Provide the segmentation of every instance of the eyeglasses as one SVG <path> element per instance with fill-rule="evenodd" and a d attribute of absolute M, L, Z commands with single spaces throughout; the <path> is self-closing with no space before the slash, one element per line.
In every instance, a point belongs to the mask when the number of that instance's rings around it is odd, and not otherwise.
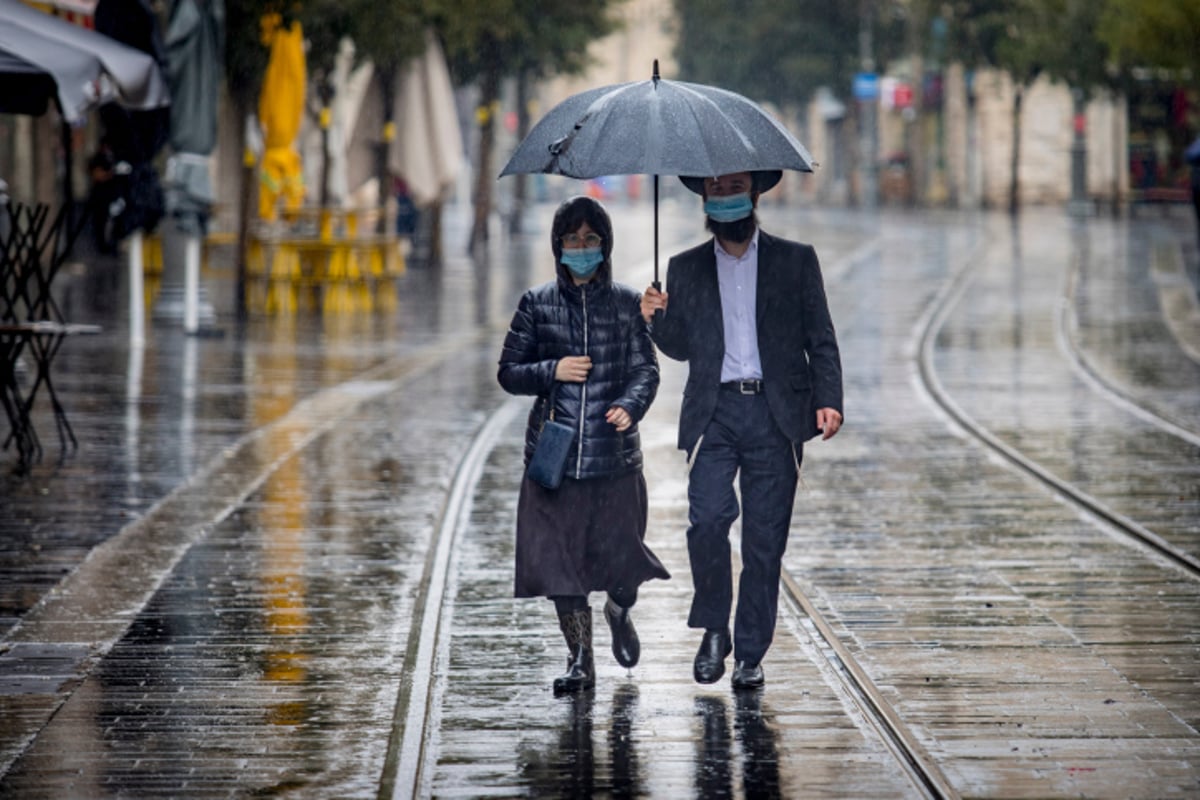
<path fill-rule="evenodd" d="M 591 248 L 600 246 L 603 240 L 601 236 L 595 233 L 590 233 L 582 237 L 576 233 L 569 233 L 561 237 L 561 241 L 564 246 L 570 248 L 577 248 L 584 246 Z"/>

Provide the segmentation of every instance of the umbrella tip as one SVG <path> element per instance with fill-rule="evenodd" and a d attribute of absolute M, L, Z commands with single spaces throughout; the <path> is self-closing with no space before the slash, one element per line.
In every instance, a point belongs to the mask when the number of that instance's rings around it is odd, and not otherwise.
<path fill-rule="evenodd" d="M 653 59 L 653 67 L 652 80 L 656 83 L 660 80 L 659 65 L 658 59 Z"/>

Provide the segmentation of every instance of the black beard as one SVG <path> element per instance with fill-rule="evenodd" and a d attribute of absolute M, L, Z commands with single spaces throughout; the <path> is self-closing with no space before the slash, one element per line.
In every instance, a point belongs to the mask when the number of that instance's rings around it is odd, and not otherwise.
<path fill-rule="evenodd" d="M 706 228 L 715 235 L 718 239 L 735 243 L 741 243 L 749 241 L 752 237 L 757 226 L 756 216 L 753 212 L 750 216 L 733 222 L 718 222 L 706 216 Z"/>

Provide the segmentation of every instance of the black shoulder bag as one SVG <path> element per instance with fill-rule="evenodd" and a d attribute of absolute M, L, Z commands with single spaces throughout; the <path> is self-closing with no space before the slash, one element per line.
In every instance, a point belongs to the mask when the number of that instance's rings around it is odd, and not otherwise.
<path fill-rule="evenodd" d="M 528 477 L 548 489 L 555 490 L 561 485 L 575 432 L 572 427 L 554 420 L 554 402 L 558 384 L 557 381 L 548 398 L 549 413 L 543 422 L 535 448 L 527 468 Z"/>

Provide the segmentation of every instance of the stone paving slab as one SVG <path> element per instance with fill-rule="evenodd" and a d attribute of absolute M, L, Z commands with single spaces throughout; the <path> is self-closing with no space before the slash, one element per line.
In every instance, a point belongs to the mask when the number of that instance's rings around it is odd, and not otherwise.
<path fill-rule="evenodd" d="M 426 776 L 418 795 L 446 797 L 541 796 L 679 796 L 892 797 L 917 796 L 908 779 L 844 693 L 836 691 L 809 637 L 795 624 L 786 624 L 764 666 L 771 686 L 764 694 L 729 692 L 728 677 L 712 687 L 697 686 L 691 677 L 691 662 L 699 637 L 685 625 L 691 594 L 685 541 L 686 507 L 673 500 L 674 513 L 665 516 L 656 500 L 662 489 L 652 491 L 651 504 L 659 508 L 646 539 L 673 577 L 643 586 L 634 614 L 642 645 L 642 663 L 628 672 L 613 662 L 599 594 L 593 597 L 598 686 L 581 697 L 552 698 L 549 687 L 565 662 L 565 649 L 549 601 L 511 598 L 516 488 L 514 465 L 520 464 L 525 415 L 508 427 L 486 466 L 469 523 L 461 532 L 452 569 L 450 640 L 436 669 L 439 702 Z M 656 488 L 678 459 L 673 444 L 660 441 L 647 450 L 649 485 Z M 667 425 L 670 420 L 652 410 L 644 426 Z"/>
<path fill-rule="evenodd" d="M 852 216 L 816 214 L 824 226 L 806 237 L 809 214 L 780 211 L 770 229 L 818 241 L 847 364 L 848 426 L 834 442 L 809 448 L 788 566 L 964 797 L 1159 796 L 1197 790 L 1197 582 L 1070 508 L 950 426 L 919 385 L 915 343 L 929 305 L 964 260 L 1002 268 L 1013 244 L 983 218 L 886 215 L 876 245 Z M 129 630 L 103 654 L 64 627 L 40 655 L 11 640 L 0 657 L 0 677 L 52 674 L 56 691 L 3 696 L 3 721 L 44 720 L 64 691 L 75 690 L 0 783 L 0 792 L 25 796 L 187 795 L 370 796 L 378 789 L 410 644 L 415 582 L 456 461 L 455 447 L 502 399 L 494 380 L 495 340 L 457 367 L 435 364 L 415 389 L 383 392 L 301 448 L 285 434 L 295 402 L 360 374 L 397 350 L 330 335 L 303 347 L 246 345 L 267 380 L 239 406 L 255 410 L 257 426 L 279 422 L 279 463 L 258 487 L 232 480 L 230 514 L 199 535 L 136 617 L 111 620 Z M 759 705 L 740 705 L 726 684 L 698 688 L 689 677 L 694 638 L 681 625 L 689 595 L 682 547 L 684 478 L 674 443 L 680 372 L 666 380 L 646 433 L 653 542 L 676 577 L 648 587 L 638 612 L 647 656 L 631 677 L 610 663 L 592 697 L 575 703 L 550 697 L 547 685 L 562 665 L 552 611 L 506 597 L 518 431 L 510 429 L 490 460 L 452 571 L 453 621 L 438 671 L 428 788 L 440 795 L 490 796 L 591 787 L 598 792 L 743 796 L 778 788 L 784 796 L 906 796 L 909 786 L 819 665 L 806 631 L 786 619 L 766 667 L 770 684 Z M 104 520 L 147 510 L 172 488 L 170 470 L 211 462 L 249 430 L 230 415 L 232 390 L 214 391 L 194 418 L 150 413 L 184 398 L 169 387 L 142 409 L 148 426 L 131 448 L 119 418 L 86 415 L 119 465 L 111 476 L 77 475 L 82 485 L 126 487 L 98 511 Z M 69 460 L 60 472 L 28 482 L 10 564 L 52 585 L 82 559 L 71 533 L 97 504 L 38 494 L 74 468 Z M 988 395 L 1052 377 L 1062 364 L 1042 358 L 953 362 L 972 368 L 956 388 L 1020 437 L 1029 419 Z M 452 269 L 441 284 L 445 299 L 411 310 L 426 326 L 485 319 L 476 272 Z M 1131 463 L 1152 464 L 1153 451 L 1101 451 L 1080 475 L 1101 488 Z M 1070 388 L 1080 430 L 1105 430 L 1111 415 L 1083 384 Z M 1025 249 L 1057 265 L 1054 228 L 1026 232 Z M 977 314 L 954 318 L 942 344 L 970 343 Z M 1146 382 L 1139 390 L 1178 410 L 1180 391 Z M 1010 341 L 1053 349 L 1044 321 L 1033 335 Z M 1032 391 L 1030 408 L 1054 411 L 1053 391 Z M 438 337 L 396 333 L 409 353 Z M 505 308 L 507 288 L 494 282 L 483 292 Z M 129 464 L 167 465 L 132 481 Z M 37 556 L 29 524 L 56 556 Z M 11 607 L 34 607 L 44 595 L 37 589 Z M 154 442 L 182 443 L 156 455 Z M 184 431 L 204 431 L 189 447 Z"/>
<path fill-rule="evenodd" d="M 848 412 L 848 424 L 833 447 L 814 451 L 799 505 L 813 510 L 796 519 L 812 531 L 787 559 L 897 709 L 964 796 L 1058 797 L 1063 796 L 1121 797 L 1192 793 L 1200 783 L 1200 755 L 1195 727 L 1200 589 L 1196 581 L 1063 503 L 946 424 L 922 389 L 912 360 L 923 324 L 922 295 L 902 289 L 902 282 L 945 281 L 958 267 L 984 264 L 1001 281 L 1011 273 L 1006 233 L 966 227 L 919 242 L 923 249 L 860 265 L 862 277 L 849 276 L 850 293 L 832 292 L 843 352 L 864 354 L 884 343 L 878 359 L 847 358 L 847 381 L 866 414 Z M 1046 413 L 1078 413 L 1077 433 L 1097 441 L 1112 438 L 1106 401 L 1084 390 L 1040 392 L 1040 384 L 1071 374 L 1038 349 L 1055 347 L 1052 334 L 997 338 L 987 321 L 1047 326 L 1047 288 L 1034 277 L 1063 272 L 1054 235 L 1021 230 L 1028 293 L 1003 285 L 972 294 L 938 337 L 936 369 L 955 397 L 1022 448 L 1035 441 L 1034 457 L 1061 460 L 1068 452 Z M 1118 453 L 1111 449 L 1087 459 L 1087 469 L 1068 472 L 1091 487 L 1107 485 L 1109 475 L 1135 471 L 1151 483 L 1161 465 L 1140 449 Z M 1127 482 L 1128 501 L 1186 530 L 1187 510 L 1165 506 Z M 1131 650 L 1154 654 L 1169 670 L 1128 659 Z M 875 305 L 863 301 L 852 289 L 867 285 L 879 287 Z M 1174 455 L 1168 449 L 1164 454 L 1168 481 Z"/>

